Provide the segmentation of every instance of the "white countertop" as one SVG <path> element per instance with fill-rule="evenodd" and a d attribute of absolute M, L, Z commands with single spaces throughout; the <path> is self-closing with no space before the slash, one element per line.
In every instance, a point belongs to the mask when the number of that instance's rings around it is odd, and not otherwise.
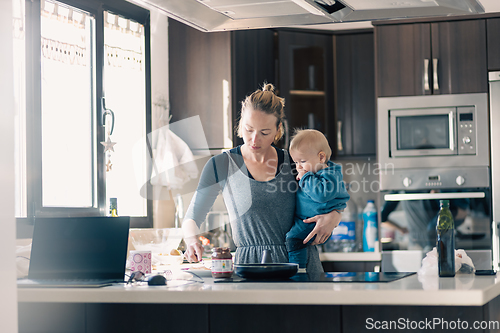
<path fill-rule="evenodd" d="M 493 276 L 458 275 L 454 278 L 427 277 L 423 279 L 416 274 L 396 281 L 385 283 L 348 283 L 344 282 L 298 283 L 287 282 L 283 283 L 214 283 L 212 278 L 204 278 L 204 283 L 181 280 L 170 281 L 167 286 L 148 287 L 147 285 L 120 285 L 94 289 L 76 288 L 46 289 L 42 288 L 30 289 L 18 289 L 18 302 L 59 302 L 82 303 L 156 303 L 211 304 L 296 304 L 319 305 L 425 305 L 482 306 L 500 294 L 500 274 Z"/>

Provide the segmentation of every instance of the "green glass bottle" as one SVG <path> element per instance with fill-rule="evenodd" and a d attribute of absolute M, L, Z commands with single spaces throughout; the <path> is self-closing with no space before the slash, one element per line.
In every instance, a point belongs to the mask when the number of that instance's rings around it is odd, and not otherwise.
<path fill-rule="evenodd" d="M 438 257 L 439 277 L 451 277 L 455 276 L 455 243 L 454 222 L 452 214 L 449 208 L 449 200 L 440 200 L 440 210 L 438 216 L 437 224 L 436 228 L 437 232 L 437 247 Z"/>

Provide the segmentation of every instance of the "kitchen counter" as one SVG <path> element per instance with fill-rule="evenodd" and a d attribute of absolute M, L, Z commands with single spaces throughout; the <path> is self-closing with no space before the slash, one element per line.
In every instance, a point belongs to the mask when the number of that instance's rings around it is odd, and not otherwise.
<path fill-rule="evenodd" d="M 204 283 L 183 281 L 171 281 L 172 286 L 160 286 L 150 287 L 146 285 L 126 286 L 113 286 L 101 288 L 18 289 L 18 302 L 55 302 L 98 303 L 102 302 L 117 303 L 164 303 L 187 304 L 268 304 L 337 305 L 430 305 L 436 306 L 447 305 L 481 306 L 500 295 L 500 273 L 495 276 L 458 275 L 454 278 L 439 278 L 435 277 L 419 278 L 416 274 L 396 281 L 385 283 L 313 283 L 274 282 L 270 283 L 214 283 L 213 278 L 204 278 Z"/>
<path fill-rule="evenodd" d="M 18 289 L 19 315 L 19 332 L 143 332 L 146 326 L 151 332 L 163 331 L 167 326 L 171 331 L 196 332 L 279 332 L 316 331 L 351 333 L 370 332 L 384 323 L 392 322 L 407 325 L 432 321 L 436 318 L 450 322 L 466 322 L 468 326 L 480 321 L 496 323 L 498 327 L 484 329 L 480 332 L 500 332 L 500 274 L 490 276 L 458 275 L 454 278 L 441 278 L 435 277 L 423 279 L 415 275 L 387 283 L 310 282 L 306 283 L 278 282 L 266 283 L 214 283 L 213 278 L 205 278 L 204 282 L 170 281 L 168 286 L 149 287 L 145 285 L 113 286 L 95 289 L 74 288 L 58 289 Z M 443 327 L 433 328 L 441 332 Z"/>

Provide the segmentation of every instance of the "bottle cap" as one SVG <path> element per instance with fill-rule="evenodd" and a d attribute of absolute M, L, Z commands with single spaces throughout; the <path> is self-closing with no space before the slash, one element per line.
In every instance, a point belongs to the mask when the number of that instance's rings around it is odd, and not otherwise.
<path fill-rule="evenodd" d="M 371 203 L 369 202 L 374 203 L 374 200 L 369 200 L 366 202 Z"/>
<path fill-rule="evenodd" d="M 449 204 L 449 200 L 440 200 L 440 204 L 441 206 L 445 205 L 443 206 L 448 206 Z"/>

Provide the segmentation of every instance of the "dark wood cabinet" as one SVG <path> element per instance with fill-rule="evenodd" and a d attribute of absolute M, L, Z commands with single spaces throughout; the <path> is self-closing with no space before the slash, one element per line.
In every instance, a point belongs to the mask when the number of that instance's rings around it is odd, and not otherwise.
<path fill-rule="evenodd" d="M 241 108 L 241 103 L 245 98 L 256 90 L 261 89 L 264 83 L 271 83 L 276 85 L 277 76 L 276 74 L 277 68 L 276 64 L 277 58 L 277 53 L 275 47 L 277 35 L 275 31 L 268 29 L 261 29 L 257 30 L 235 31 L 231 33 L 231 61 L 232 83 L 232 119 L 235 120 L 239 119 Z M 235 145 L 243 143 L 242 139 L 235 137 Z M 237 125 L 234 123 L 233 128 Z"/>
<path fill-rule="evenodd" d="M 492 18 L 487 20 L 487 34 L 488 56 L 488 70 L 493 71 L 500 71 L 500 18 Z"/>
<path fill-rule="evenodd" d="M 465 20 L 459 21 L 424 23 L 375 25 L 376 64 L 377 74 L 377 96 L 382 97 L 424 95 L 433 94 L 487 93 L 486 36 L 486 25 L 485 20 Z"/>
<path fill-rule="evenodd" d="M 235 122 L 238 118 L 242 100 L 249 94 L 261 87 L 263 82 L 275 82 L 275 71 L 274 32 L 269 29 L 241 31 L 204 33 L 174 20 L 169 20 L 169 54 L 170 110 L 172 117 L 172 122 L 199 115 L 208 144 L 212 149 L 224 148 L 224 130 L 231 136 L 235 145 L 240 143 L 234 132 Z M 230 124 L 223 122 L 226 116 Z M 181 138 L 189 141 L 189 135 Z"/>
<path fill-rule="evenodd" d="M 293 134 L 293 128 L 313 128 L 323 132 L 328 139 L 332 148 L 335 144 L 335 132 L 329 126 L 329 119 L 334 118 L 333 103 L 333 47 L 331 34 L 326 34 L 279 30 L 278 35 L 279 69 L 279 80 L 277 85 L 281 96 L 285 98 L 285 110 L 287 117 L 288 135 L 282 145 L 287 147 L 289 135 Z"/>
<path fill-rule="evenodd" d="M 278 95 L 285 98 L 285 109 L 287 120 L 288 135 L 278 145 L 287 149 L 294 128 L 314 128 L 324 133 L 328 139 L 333 152 L 332 158 L 375 155 L 375 125 L 374 52 L 373 31 L 366 31 L 337 35 L 318 32 L 306 32 L 289 29 L 269 29 L 208 33 L 204 33 L 171 19 L 169 27 L 170 112 L 172 116 L 172 122 L 199 115 L 210 148 L 224 148 L 223 131 L 232 133 L 233 145 L 241 144 L 242 140 L 236 137 L 234 131 L 244 98 L 262 86 L 264 82 L 272 83 L 276 86 Z M 223 121 L 227 115 L 233 121 L 229 131 Z"/>
<path fill-rule="evenodd" d="M 364 33 L 355 33 L 338 35 L 334 36 L 335 98 L 336 124 L 334 118 L 330 117 L 329 128 L 334 128 L 336 132 L 336 157 L 345 157 L 368 156 L 376 154 L 375 92 L 374 55 L 374 44 L 372 31 Z"/>
<path fill-rule="evenodd" d="M 383 327 L 397 327 L 391 323 L 397 323 L 402 332 L 418 331 L 417 326 L 434 327 L 432 331 L 454 331 L 450 326 L 467 332 L 467 328 L 484 323 L 490 323 L 486 329 L 468 331 L 498 332 L 498 322 L 500 318 L 500 295 L 481 306 L 477 306 L 386 304 L 360 305 L 354 304 L 332 305 L 312 286 L 307 290 L 297 284 L 291 284 L 288 290 L 298 289 L 297 297 L 307 291 L 318 294 L 318 304 L 300 304 L 302 300 L 298 298 L 296 304 L 260 304 L 254 301 L 250 304 L 202 304 L 139 303 L 136 299 L 135 303 L 54 303 L 50 302 L 30 303 L 22 302 L 18 303 L 18 324 L 20 333 L 47 333 L 152 332 L 186 332 L 215 333 L 234 332 L 248 333 L 259 332 L 265 333 L 284 332 L 327 332 L 350 333 L 369 332 L 376 327 L 381 331 L 397 332 L 397 329 L 383 329 Z M 449 291 L 435 289 L 437 293 L 449 292 L 464 293 L 458 288 L 454 290 L 455 282 L 453 278 L 444 282 L 439 281 L 439 286 Z M 362 285 L 366 294 L 377 291 L 372 289 L 385 288 L 383 283 L 370 283 Z M 270 294 L 275 291 L 272 286 L 277 284 L 267 282 Z M 210 296 L 217 297 L 218 290 L 212 290 Z M 178 290 L 174 293 L 189 293 L 189 290 Z M 339 293 L 348 292 L 347 288 L 340 288 Z M 418 296 L 426 291 L 414 290 Z M 397 291 L 387 287 L 389 292 Z M 376 292 L 374 297 L 382 297 Z M 160 294 L 166 289 L 159 289 Z M 331 289 L 336 288 L 333 282 Z M 268 298 L 261 303 L 269 302 Z M 373 303 L 381 303 L 378 299 Z M 358 286 L 359 292 L 364 292 Z M 208 288 L 213 286 L 210 282 Z"/>

